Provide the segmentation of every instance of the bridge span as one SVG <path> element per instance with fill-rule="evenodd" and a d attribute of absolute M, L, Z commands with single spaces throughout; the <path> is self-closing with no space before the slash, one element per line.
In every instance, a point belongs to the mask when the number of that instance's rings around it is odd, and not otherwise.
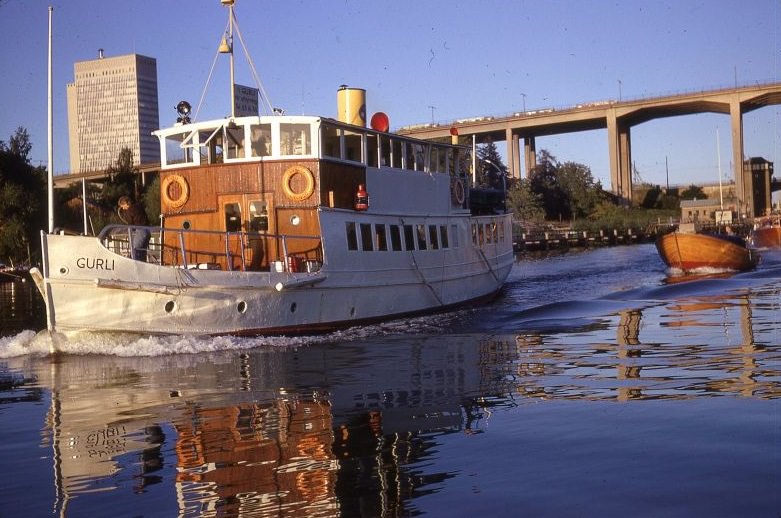
<path fill-rule="evenodd" d="M 752 85 L 622 101 L 613 100 L 579 105 L 565 109 L 548 109 L 515 113 L 509 116 L 465 119 L 443 124 L 425 124 L 401 128 L 398 133 L 426 139 L 449 139 L 451 128 L 456 127 L 460 136 L 476 136 L 478 140 L 488 137 L 495 141 L 506 141 L 508 165 L 512 176 L 520 177 L 520 141 L 523 140 L 523 158 L 527 175 L 536 165 L 535 137 L 607 128 L 609 159 L 612 191 L 627 202 L 632 200 L 631 147 L 631 127 L 654 119 L 709 112 L 730 115 L 733 172 L 736 183 L 736 192 L 741 212 L 743 211 L 745 185 L 743 179 L 744 146 L 743 139 L 743 114 L 768 105 L 781 104 L 781 82 Z"/>

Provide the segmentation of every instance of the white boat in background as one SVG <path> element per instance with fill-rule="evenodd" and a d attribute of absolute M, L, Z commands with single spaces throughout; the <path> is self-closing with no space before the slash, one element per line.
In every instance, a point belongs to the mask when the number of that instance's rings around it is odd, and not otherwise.
<path fill-rule="evenodd" d="M 189 123 L 189 104 L 180 102 L 180 122 L 155 132 L 161 148 L 161 227 L 145 227 L 153 234 L 144 260 L 133 259 L 132 236 L 140 227 L 111 225 L 95 237 L 42 232 L 43 269 L 31 272 L 46 302 L 50 331 L 86 330 L 173 334 L 293 334 L 320 331 L 452 307 L 488 298 L 499 292 L 513 264 L 511 216 L 505 209 L 503 191 L 473 189 L 467 149 L 448 143 L 429 142 L 388 133 L 388 117 L 376 113 L 369 128 L 365 124 L 365 90 L 342 86 L 337 92 L 339 118 L 276 115 L 236 117 Z M 232 0 L 222 0 L 229 8 L 232 29 L 235 22 Z"/>

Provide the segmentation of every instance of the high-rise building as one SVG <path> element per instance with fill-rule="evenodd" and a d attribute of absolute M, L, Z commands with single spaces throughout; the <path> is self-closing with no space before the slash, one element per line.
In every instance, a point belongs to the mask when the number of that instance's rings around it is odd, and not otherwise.
<path fill-rule="evenodd" d="M 74 63 L 75 81 L 67 86 L 70 163 L 71 173 L 103 170 L 116 161 L 123 147 L 132 150 L 134 165 L 160 162 L 159 141 L 150 133 L 159 127 L 156 59 L 136 54 L 104 58 L 102 48 L 97 59 Z"/>

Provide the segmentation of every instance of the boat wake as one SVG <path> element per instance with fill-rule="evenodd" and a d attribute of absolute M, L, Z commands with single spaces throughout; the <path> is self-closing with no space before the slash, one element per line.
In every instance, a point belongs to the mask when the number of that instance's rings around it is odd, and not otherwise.
<path fill-rule="evenodd" d="M 97 354 L 124 357 L 158 356 L 182 354 L 192 354 L 233 350 L 240 351 L 266 347 L 279 348 L 296 348 L 304 346 L 357 340 L 379 336 L 414 334 L 437 334 L 448 328 L 462 311 L 388 321 L 373 325 L 351 327 L 325 334 L 292 336 L 230 336 L 147 335 L 132 333 L 121 333 L 82 331 L 51 333 L 45 330 L 41 331 L 25 330 L 13 336 L 0 337 L 0 359 L 22 356 L 45 356 L 50 354 L 53 346 L 60 353 L 79 355 Z"/>

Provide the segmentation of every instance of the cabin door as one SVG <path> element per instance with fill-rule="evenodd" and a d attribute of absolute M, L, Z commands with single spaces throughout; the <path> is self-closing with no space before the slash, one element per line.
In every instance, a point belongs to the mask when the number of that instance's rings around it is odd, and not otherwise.
<path fill-rule="evenodd" d="M 227 250 L 230 257 L 229 262 L 233 270 L 259 271 L 268 269 L 270 261 L 275 260 L 275 251 L 270 248 L 274 246 L 273 241 L 266 236 L 274 228 L 273 213 L 273 195 L 269 193 L 258 193 L 256 194 L 240 194 L 219 196 L 218 201 L 221 211 L 222 227 L 228 234 Z"/>

